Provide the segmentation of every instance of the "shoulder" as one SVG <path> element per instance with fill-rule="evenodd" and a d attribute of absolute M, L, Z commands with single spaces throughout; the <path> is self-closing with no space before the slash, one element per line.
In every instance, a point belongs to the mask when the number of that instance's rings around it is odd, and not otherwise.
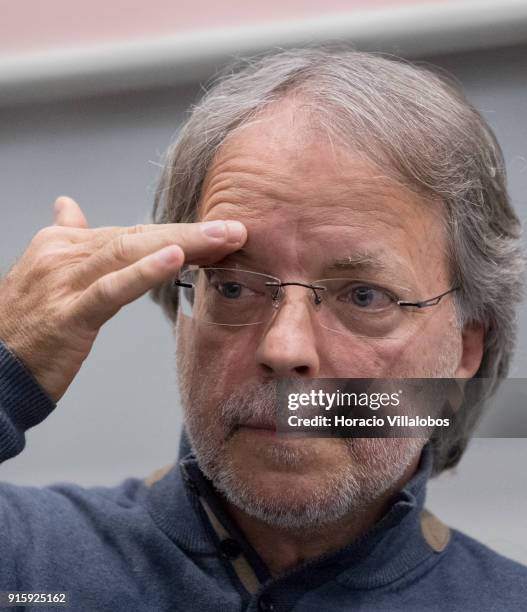
<path fill-rule="evenodd" d="M 445 563 L 440 563 L 443 572 L 456 576 L 455 583 L 460 590 L 473 591 L 473 595 L 480 598 L 482 602 L 495 601 L 502 608 L 495 608 L 511 610 L 524 609 L 527 601 L 527 566 L 501 555 L 475 539 L 455 529 L 451 529 L 451 536 L 449 545 L 443 559 Z"/>
<path fill-rule="evenodd" d="M 95 580 L 101 586 L 108 575 L 125 577 L 130 575 L 131 569 L 150 555 L 157 558 L 160 550 L 164 550 L 166 537 L 156 526 L 148 507 L 149 483 L 139 478 L 128 478 L 115 486 L 84 487 L 69 483 L 58 483 L 43 487 L 19 486 L 7 483 L 0 484 L 0 545 L 3 561 L 0 565 L 0 586 L 25 584 L 30 591 L 45 580 L 58 584 L 65 580 L 72 584 L 91 589 Z"/>
<path fill-rule="evenodd" d="M 451 546 L 459 560 L 464 562 L 467 568 L 472 568 L 476 570 L 494 575 L 498 574 L 504 576 L 521 577 L 527 581 L 527 566 L 511 559 L 498 553 L 486 545 L 471 537 L 455 529 L 451 529 L 452 539 Z"/>
<path fill-rule="evenodd" d="M 3 535 L 9 535 L 12 542 L 46 534 L 50 537 L 62 539 L 72 537 L 78 538 L 82 534 L 93 530 L 95 526 L 103 530 L 105 525 L 114 528 L 121 524 L 130 524 L 144 520 L 146 511 L 143 500 L 148 488 L 145 482 L 138 478 L 128 478 L 115 486 L 109 487 L 84 487 L 70 483 L 57 483 L 45 487 L 21 486 L 8 483 L 0 483 L 0 519 L 7 528 Z"/>

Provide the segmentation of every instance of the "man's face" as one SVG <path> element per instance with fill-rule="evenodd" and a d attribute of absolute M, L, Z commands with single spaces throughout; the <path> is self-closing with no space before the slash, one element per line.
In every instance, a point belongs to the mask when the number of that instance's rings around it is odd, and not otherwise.
<path fill-rule="evenodd" d="M 444 299 L 436 307 L 405 313 L 404 325 L 398 332 L 382 338 L 339 333 L 321 327 L 308 289 L 289 285 L 280 307 L 266 324 L 232 327 L 204 324 L 179 314 L 177 326 L 177 353 L 181 392 L 189 434 L 201 468 L 234 505 L 270 523 L 285 526 L 301 526 L 333 520 L 389 491 L 416 462 L 423 441 L 413 439 L 327 439 L 278 437 L 269 431 L 239 424 L 267 419 L 272 412 L 273 383 L 282 377 L 349 378 L 456 376 L 463 347 L 451 298 Z M 242 130 L 223 145 L 207 175 L 200 204 L 200 216 L 202 220 L 237 219 L 246 225 L 249 239 L 243 249 L 215 265 L 266 273 L 287 281 L 311 282 L 317 279 L 343 276 L 372 281 L 413 302 L 432 297 L 450 289 L 446 255 L 446 241 L 440 205 L 428 202 L 388 178 L 381 169 L 354 152 L 337 145 L 320 129 L 315 128 L 294 103 L 285 101 Z M 364 261 L 360 266 L 346 267 L 346 262 Z"/>

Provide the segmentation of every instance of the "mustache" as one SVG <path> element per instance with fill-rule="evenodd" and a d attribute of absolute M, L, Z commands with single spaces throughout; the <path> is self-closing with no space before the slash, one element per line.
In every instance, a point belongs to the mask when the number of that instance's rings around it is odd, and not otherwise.
<path fill-rule="evenodd" d="M 218 404 L 219 417 L 224 427 L 227 440 L 240 426 L 247 424 L 275 428 L 278 414 L 278 397 L 279 387 L 276 380 L 262 383 L 246 383 L 234 391 Z"/>

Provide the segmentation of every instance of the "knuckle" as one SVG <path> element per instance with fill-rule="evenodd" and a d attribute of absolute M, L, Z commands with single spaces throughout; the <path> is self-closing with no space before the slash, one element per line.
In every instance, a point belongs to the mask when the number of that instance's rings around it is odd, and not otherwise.
<path fill-rule="evenodd" d="M 111 245 L 111 251 L 113 258 L 120 262 L 128 262 L 130 255 L 130 249 L 128 243 L 126 234 L 121 234 L 112 240 Z"/>
<path fill-rule="evenodd" d="M 47 226 L 40 229 L 35 235 L 32 242 L 39 244 L 46 244 L 57 239 L 58 235 L 57 228 L 53 226 Z"/>
<path fill-rule="evenodd" d="M 64 263 L 64 257 L 62 253 L 58 251 L 49 249 L 50 250 L 41 250 L 36 253 L 33 259 L 32 265 L 41 272 L 48 272 L 58 268 Z"/>
<path fill-rule="evenodd" d="M 132 234 L 137 234 L 146 233 L 147 231 L 147 225 L 143 224 L 137 224 L 133 226 L 131 226 L 127 229 L 127 233 Z"/>
<path fill-rule="evenodd" d="M 150 274 L 149 274 L 147 269 L 142 265 L 138 265 L 136 268 L 135 272 L 136 278 L 140 285 L 143 286 L 148 285 L 148 284 L 150 280 Z"/>
<path fill-rule="evenodd" d="M 115 290 L 115 284 L 113 279 L 111 275 L 106 276 L 101 278 L 96 282 L 95 289 L 96 299 L 104 303 L 113 301 Z"/>

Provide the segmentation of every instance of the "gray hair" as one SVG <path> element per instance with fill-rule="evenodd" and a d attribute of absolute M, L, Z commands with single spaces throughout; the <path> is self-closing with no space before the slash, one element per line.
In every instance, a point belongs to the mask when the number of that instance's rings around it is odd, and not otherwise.
<path fill-rule="evenodd" d="M 475 323 L 484 325 L 485 341 L 483 358 L 476 376 L 484 380 L 486 398 L 492 394 L 507 374 L 514 346 L 517 324 L 517 307 L 522 297 L 524 261 L 520 240 L 522 225 L 511 206 L 506 187 L 506 172 L 502 151 L 491 129 L 480 114 L 447 77 L 401 59 L 344 48 L 310 47 L 275 52 L 243 60 L 220 75 L 192 111 L 176 138 L 167 151 L 153 209 L 153 223 L 196 222 L 202 185 L 208 168 L 225 139 L 272 103 L 293 95 L 299 96 L 330 134 L 355 150 L 362 152 L 405 185 L 427 198 L 443 201 L 449 240 L 449 259 L 453 284 L 460 286 L 455 301 L 460 325 Z M 435 445 L 435 473 L 456 465 L 464 450 L 483 404 L 473 408 L 470 428 L 464 427 Z M 177 305 L 173 289 L 166 283 L 150 292 L 154 301 L 161 304 L 170 319 L 175 320 Z"/>

